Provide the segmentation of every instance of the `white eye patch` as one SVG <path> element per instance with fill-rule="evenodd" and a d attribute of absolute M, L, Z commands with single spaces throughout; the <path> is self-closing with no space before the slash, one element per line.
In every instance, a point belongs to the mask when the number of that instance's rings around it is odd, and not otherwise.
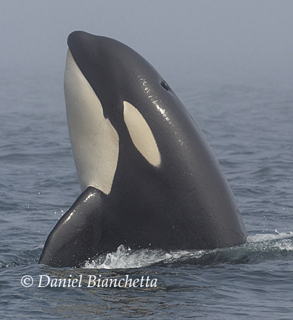
<path fill-rule="evenodd" d="M 129 132 L 131 138 L 134 144 L 137 149 L 150 164 L 156 167 L 160 165 L 161 161 L 161 157 L 155 139 L 151 130 L 146 121 L 143 117 L 141 113 L 131 104 L 125 101 L 124 102 L 124 120 Z"/>

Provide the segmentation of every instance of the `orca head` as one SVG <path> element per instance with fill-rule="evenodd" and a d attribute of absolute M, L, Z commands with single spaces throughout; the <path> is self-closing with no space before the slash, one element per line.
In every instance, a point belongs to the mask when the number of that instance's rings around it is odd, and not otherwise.
<path fill-rule="evenodd" d="M 103 242 L 109 242 L 117 236 L 110 233 L 114 219 L 117 228 L 123 224 L 139 223 L 143 220 L 147 221 L 139 239 L 137 233 L 125 234 L 122 230 L 116 242 L 129 238 L 125 243 L 133 246 L 143 247 L 152 242 L 157 247 L 169 248 L 212 248 L 238 245 L 246 240 L 246 232 L 234 196 L 217 160 L 214 156 L 205 138 L 189 113 L 163 78 L 143 57 L 127 46 L 113 39 L 76 31 L 68 36 L 68 50 L 65 73 L 65 98 L 69 131 L 78 177 L 82 191 L 86 193 L 87 187 L 93 187 L 99 190 L 108 198 L 104 201 L 110 212 L 103 222 L 108 225 L 103 234 Z M 164 228 L 169 237 L 157 235 Z"/>
<path fill-rule="evenodd" d="M 165 141 L 161 135 L 173 135 L 178 133 L 178 128 L 181 124 L 176 124 L 179 108 L 181 113 L 186 113 L 185 107 L 180 108 L 181 103 L 167 83 L 145 59 L 132 49 L 116 40 L 79 31 L 75 31 L 69 35 L 68 40 L 69 47 L 66 61 L 65 76 L 65 96 L 68 124 L 75 162 L 82 191 L 89 186 L 94 186 L 106 194 L 110 193 L 117 165 L 119 154 L 119 145 L 123 139 L 125 144 L 132 144 L 149 164 L 158 168 L 161 163 L 161 152 L 158 142 L 162 143 L 165 150 Z M 188 112 L 186 117 L 191 121 Z"/>
<path fill-rule="evenodd" d="M 192 249 L 209 249 L 239 245 L 245 242 L 247 234 L 233 194 L 225 177 L 207 142 L 189 113 L 166 82 L 146 60 L 129 47 L 115 40 L 78 31 L 69 34 L 64 85 L 68 127 L 78 176 L 82 192 L 73 205 L 58 222 L 48 237 L 39 262 L 55 266 L 75 266 L 101 252 L 114 251 L 120 244 L 133 248 Z"/>

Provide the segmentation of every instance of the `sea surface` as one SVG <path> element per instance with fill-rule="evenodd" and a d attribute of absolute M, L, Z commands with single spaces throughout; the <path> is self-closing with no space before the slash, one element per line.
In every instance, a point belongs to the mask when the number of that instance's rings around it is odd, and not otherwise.
<path fill-rule="evenodd" d="M 147 250 L 133 251 L 122 246 L 115 252 L 104 255 L 93 261 L 86 262 L 83 268 L 54 268 L 37 264 L 46 238 L 58 220 L 80 194 L 67 127 L 63 94 L 63 81 L 62 76 L 44 72 L 24 74 L 4 69 L 0 79 L 0 283 L 0 319 L 146 319 L 293 319 L 293 90 L 289 83 L 272 79 L 231 81 L 182 81 L 179 76 L 171 78 L 170 85 L 189 110 L 202 130 L 221 165 L 230 184 L 239 206 L 248 234 L 247 243 L 238 247 L 205 251 L 183 251 L 165 252 L 158 250 Z"/>

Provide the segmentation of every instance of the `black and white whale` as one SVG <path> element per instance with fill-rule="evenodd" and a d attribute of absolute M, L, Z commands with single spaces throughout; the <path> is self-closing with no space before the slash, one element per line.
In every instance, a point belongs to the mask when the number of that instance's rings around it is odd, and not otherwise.
<path fill-rule="evenodd" d="M 133 249 L 150 248 L 161 248 L 165 250 L 182 249 L 209 249 L 235 246 L 245 243 L 247 234 L 235 200 L 218 162 L 211 151 L 202 133 L 189 113 L 166 82 L 146 60 L 129 47 L 113 39 L 76 31 L 69 35 L 65 75 L 65 96 L 68 125 L 75 163 L 82 192 L 70 209 L 60 219 L 48 237 L 39 262 L 47 265 L 59 267 L 76 266 L 100 253 L 115 251 L 120 244 Z"/>

